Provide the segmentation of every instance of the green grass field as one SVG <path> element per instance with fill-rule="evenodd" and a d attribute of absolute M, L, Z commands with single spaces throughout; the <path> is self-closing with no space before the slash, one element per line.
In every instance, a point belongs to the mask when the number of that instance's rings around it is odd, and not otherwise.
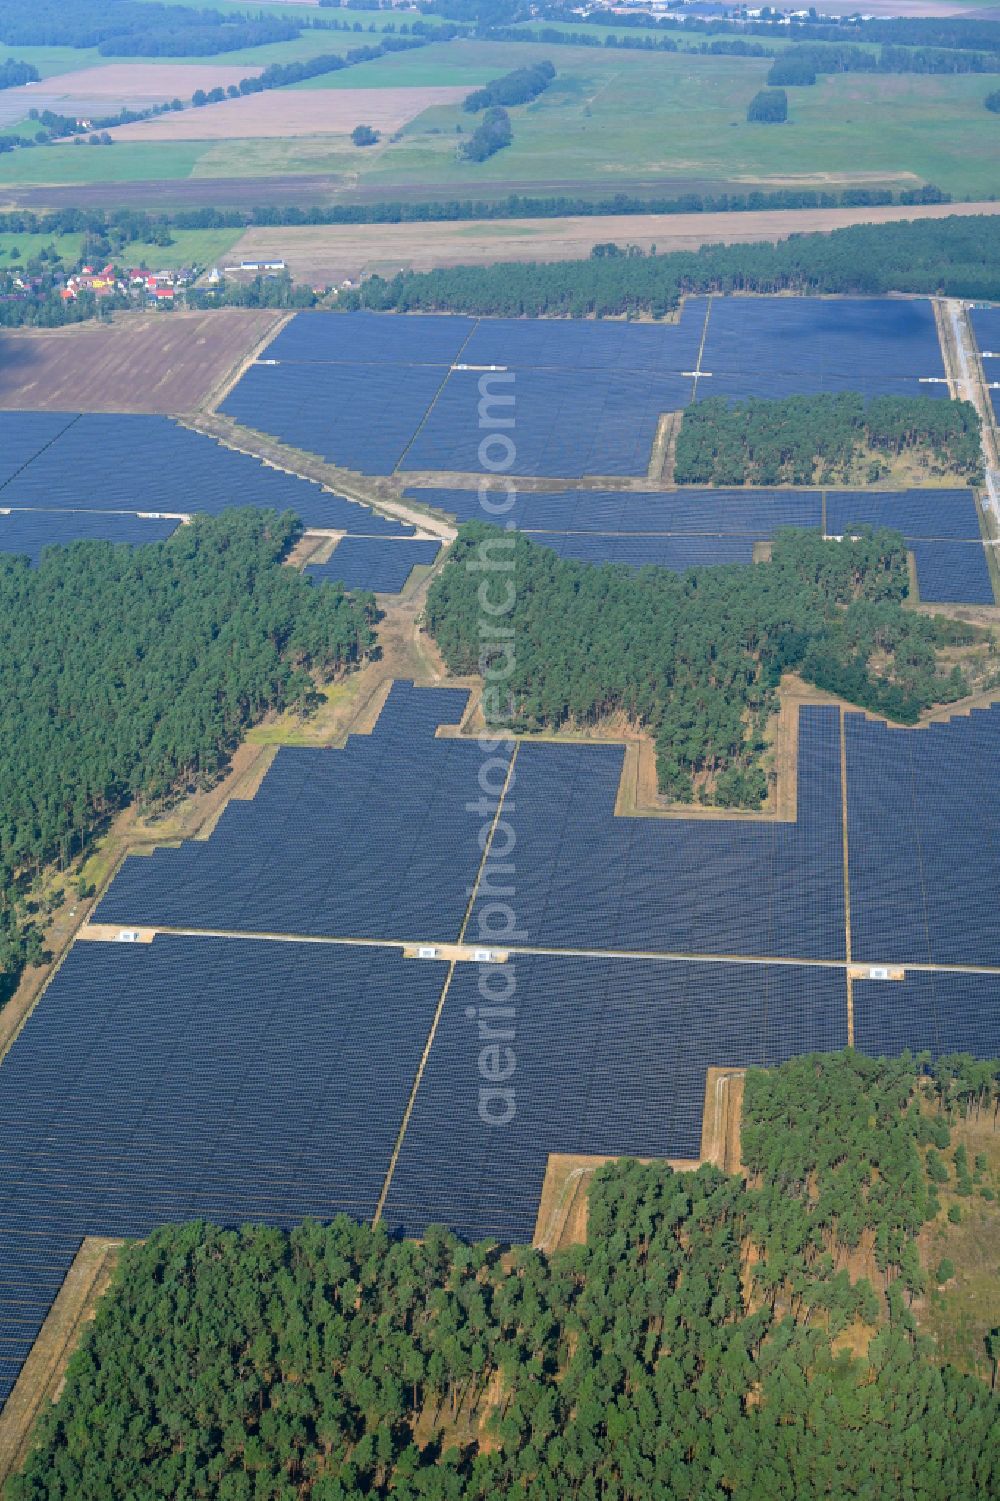
<path fill-rule="evenodd" d="M 0 38 L 0 56 L 6 57 L 13 54 L 19 61 L 34 64 L 43 79 L 78 70 L 100 65 L 109 60 L 101 57 L 96 47 L 83 49 L 60 46 L 47 47 L 41 46 L 22 46 L 12 47 Z"/>
<path fill-rule="evenodd" d="M 174 244 L 164 247 L 144 242 L 132 242 L 114 259 L 125 265 L 146 265 L 152 269 L 167 270 L 194 265 L 209 267 L 223 262 L 241 233 L 237 230 L 175 230 L 173 234 Z M 0 232 L 0 269 L 25 266 L 42 249 L 54 248 L 67 265 L 75 264 L 83 254 L 84 236 L 80 234 L 42 235 Z M 16 248 L 20 255 L 13 259 L 10 252 Z"/>
<path fill-rule="evenodd" d="M 790 122 L 781 126 L 748 125 L 745 106 L 766 77 L 768 60 L 567 48 L 553 49 L 558 78 L 536 102 L 512 110 L 513 145 L 480 165 L 456 160 L 456 144 L 476 123 L 456 105 L 426 111 L 403 130 L 401 139 L 358 153 L 341 138 L 317 137 L 249 142 L 122 143 L 106 150 L 66 146 L 0 156 L 0 183 L 28 185 L 318 173 L 340 176 L 345 187 L 385 190 L 421 185 L 430 195 L 518 189 L 613 191 L 622 185 L 649 182 L 709 191 L 724 185 L 838 187 L 851 183 L 908 186 L 931 181 L 961 197 L 986 197 L 1000 193 L 1000 118 L 983 109 L 982 99 L 998 82 L 996 75 L 840 75 L 823 77 L 815 86 L 789 90 Z M 538 61 L 540 48 L 462 40 L 395 55 L 314 81 L 319 86 L 339 88 L 421 86 L 451 83 L 471 87 L 526 61 Z"/>

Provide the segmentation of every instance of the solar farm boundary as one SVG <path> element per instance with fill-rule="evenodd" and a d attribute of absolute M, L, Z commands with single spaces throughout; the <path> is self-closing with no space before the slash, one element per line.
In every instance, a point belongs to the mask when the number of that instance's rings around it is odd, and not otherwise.
<path fill-rule="evenodd" d="M 296 315 L 295 309 L 281 315 L 230 368 L 207 394 L 202 403 L 203 408 L 212 410 L 224 401 L 248 370 L 261 356 L 275 339 L 293 320 Z"/>
<path fill-rule="evenodd" d="M 95 1236 L 84 1238 L 41 1327 L 14 1386 L 0 1412 L 0 1490 L 26 1459 L 37 1418 L 46 1400 L 57 1401 L 69 1360 L 77 1345 L 82 1328 L 108 1285 L 123 1241 Z"/>
<path fill-rule="evenodd" d="M 383 1213 L 409 1123 L 454 975 L 457 961 L 453 958 L 449 965 L 405 1110 L 398 1135 L 390 1159 L 373 1219 L 373 1225 L 378 1224 Z M 512 779 L 519 746 L 515 742 L 509 761 L 507 771 L 469 897 L 458 936 L 458 944 L 464 944 L 469 922 L 476 903 L 480 886 Z"/>
<path fill-rule="evenodd" d="M 457 529 L 451 521 L 410 506 L 396 494 L 384 493 L 386 486 L 379 484 L 379 477 L 367 476 L 333 466 L 318 455 L 293 448 L 273 436 L 248 427 L 217 411 L 204 411 L 185 416 L 183 425 L 217 441 L 223 446 L 254 458 L 270 467 L 298 478 L 312 481 L 327 491 L 387 518 L 415 526 L 419 535 L 435 537 L 446 542 L 454 539 Z"/>
<path fill-rule="evenodd" d="M 839 749 L 841 796 L 842 853 L 846 970 L 845 974 L 847 1019 L 847 1041 L 849 1048 L 854 1046 L 853 970 L 852 955 L 850 882 L 849 871 L 849 840 L 847 762 L 845 723 L 845 709 L 841 707 L 839 718 Z"/>

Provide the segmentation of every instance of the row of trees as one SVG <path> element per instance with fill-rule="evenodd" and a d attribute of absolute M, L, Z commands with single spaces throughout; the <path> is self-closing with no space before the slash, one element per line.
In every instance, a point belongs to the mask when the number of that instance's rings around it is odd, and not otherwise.
<path fill-rule="evenodd" d="M 325 680 L 359 662 L 374 645 L 374 599 L 348 597 L 336 586 L 317 587 L 281 564 L 300 527 L 294 516 L 249 510 L 196 520 L 168 541 L 132 549 L 92 541 L 46 551 L 37 569 L 22 558 L 0 555 L 0 617 L 5 621 L 0 679 L 0 994 L 9 991 L 33 941 L 24 926 L 25 907 L 44 868 L 55 861 L 62 870 L 86 852 L 109 818 L 134 798 L 162 799 L 179 787 L 205 784 L 217 775 L 245 728 L 271 708 L 312 702 L 315 675 Z"/>
<path fill-rule="evenodd" d="M 955 700 L 970 690 L 962 670 L 939 662 L 939 648 L 966 646 L 980 639 L 974 628 L 901 609 L 908 586 L 906 552 L 896 533 L 861 530 L 858 541 L 824 542 L 816 533 L 792 530 L 777 533 L 770 564 L 693 569 L 682 575 L 659 568 L 633 569 L 565 560 L 521 534 L 504 534 L 479 522 L 463 526 L 445 567 L 430 586 L 427 623 L 451 671 L 461 676 L 504 665 L 504 647 L 482 658 L 480 560 L 501 560 L 516 583 L 516 604 L 506 622 L 518 644 L 513 673 L 504 679 L 504 712 L 519 730 L 595 725 L 618 714 L 655 735 L 660 788 L 674 800 L 758 806 L 769 788 L 763 763 L 764 731 L 783 671 L 795 669 L 822 688 L 902 722 L 913 722 L 928 705 Z"/>
<path fill-rule="evenodd" d="M 557 262 L 497 263 L 491 266 L 455 266 L 422 273 L 402 272 L 388 280 L 374 275 L 342 296 L 338 307 L 446 311 L 505 316 L 667 314 L 685 294 L 739 291 L 878 294 L 895 291 L 1000 300 L 1000 264 L 995 252 L 996 229 L 988 216 L 954 216 L 945 219 L 858 226 L 797 236 L 778 243 L 704 246 L 699 250 Z"/>
<path fill-rule="evenodd" d="M 793 46 L 778 56 L 768 73 L 767 82 L 773 85 L 806 86 L 814 84 L 818 75 L 853 72 L 888 74 L 910 73 L 931 74 L 989 73 L 997 71 L 997 54 L 884 45 L 878 54 L 854 45 L 836 45 L 820 44 Z"/>
<path fill-rule="evenodd" d="M 885 458 L 896 458 L 907 452 L 920 460 L 926 472 L 981 481 L 982 459 L 979 416 L 972 403 L 965 401 L 936 401 L 921 397 L 864 397 L 858 393 L 846 392 L 771 399 L 752 399 L 731 403 L 720 397 L 701 400 L 686 410 L 676 442 L 674 478 L 678 484 L 757 485 L 875 482 L 886 472 Z"/>
<path fill-rule="evenodd" d="M 995 1494 L 1000 1481 L 1000 1438 L 994 1401 L 986 1384 L 929 1360 L 896 1285 L 929 1205 L 910 1131 L 915 1065 L 873 1063 L 846 1054 L 808 1058 L 748 1080 L 746 1124 L 756 1174 L 750 1186 L 711 1167 L 677 1175 L 664 1163 L 617 1162 L 599 1169 L 591 1183 L 587 1243 L 552 1255 L 485 1242 L 471 1247 L 433 1226 L 417 1244 L 340 1219 L 325 1227 L 218 1229 L 201 1223 L 163 1229 L 122 1253 L 113 1284 L 74 1354 L 60 1402 L 44 1412 L 23 1474 L 9 1484 L 8 1501 L 108 1501 L 186 1497 L 230 1501 L 419 1501 L 495 1501 L 496 1497 L 801 1501 L 804 1497 L 971 1498 Z M 871 1284 L 830 1269 L 829 1225 L 849 1237 L 863 1230 L 884 1245 L 889 1316 Z M 857 1357 L 831 1343 L 845 1321 L 879 1325 Z"/>
<path fill-rule="evenodd" d="M 551 61 L 543 61 L 537 64 L 516 69 L 467 95 L 463 102 L 463 109 L 468 112 L 475 113 L 495 107 L 508 107 L 530 102 L 545 91 L 555 76 L 555 69 Z"/>

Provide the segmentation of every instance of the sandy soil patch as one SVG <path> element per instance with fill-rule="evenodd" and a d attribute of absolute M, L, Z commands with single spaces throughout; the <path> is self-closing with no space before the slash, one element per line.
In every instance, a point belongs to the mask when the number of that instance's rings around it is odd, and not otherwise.
<path fill-rule="evenodd" d="M 502 261 L 585 259 L 596 242 L 613 241 L 662 250 L 693 249 L 705 243 L 740 243 L 781 239 L 793 233 L 832 229 L 856 224 L 943 217 L 955 213 L 1000 213 L 1000 203 L 987 202 L 974 204 L 830 209 L 678 215 L 642 215 L 440 223 L 278 228 L 250 228 L 233 247 L 232 260 L 284 257 L 297 281 L 332 284 L 377 272 L 390 275 L 405 267 L 418 271 L 458 264 L 491 264 Z"/>
<path fill-rule="evenodd" d="M 61 411 L 113 411 L 169 414 L 194 410 L 248 353 L 269 338 L 284 315 L 270 310 L 225 309 L 209 312 L 184 312 L 119 315 L 110 325 L 82 324 L 53 330 L 0 331 L 0 409 L 37 409 Z"/>
<path fill-rule="evenodd" d="M 273 90 L 117 128 L 111 133 L 117 140 L 177 142 L 183 140 L 219 140 L 310 136 L 320 134 L 348 134 L 361 122 L 384 132 L 395 131 L 430 107 L 452 103 L 468 94 L 464 87 L 438 86 L 304 91 Z"/>

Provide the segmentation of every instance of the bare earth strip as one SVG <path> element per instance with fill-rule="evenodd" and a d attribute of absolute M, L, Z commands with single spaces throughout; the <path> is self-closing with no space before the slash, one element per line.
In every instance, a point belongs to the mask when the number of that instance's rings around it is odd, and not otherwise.
<path fill-rule="evenodd" d="M 183 413 L 198 407 L 249 353 L 269 339 L 284 315 L 272 310 L 225 309 L 207 312 L 184 312 L 118 315 L 111 325 L 81 324 L 60 329 L 0 332 L 0 410 L 34 409 L 77 412 Z"/>
<path fill-rule="evenodd" d="M 115 128 L 111 134 L 119 141 L 163 142 L 265 138 L 287 138 L 327 134 L 348 134 L 359 124 L 368 124 L 381 131 L 395 131 L 430 107 L 454 102 L 466 96 L 468 88 L 447 86 L 302 91 L 274 90 Z"/>
<path fill-rule="evenodd" d="M 945 217 L 952 214 L 999 214 L 1000 202 L 953 205 L 897 206 L 674 215 L 634 215 L 476 221 L 249 229 L 234 246 L 233 259 L 285 258 L 296 280 L 328 284 L 374 272 L 393 274 L 403 267 L 420 271 L 449 265 L 587 258 L 595 242 L 616 241 L 664 251 L 696 248 L 702 244 L 776 241 L 795 233 L 822 231 L 858 224 Z"/>

